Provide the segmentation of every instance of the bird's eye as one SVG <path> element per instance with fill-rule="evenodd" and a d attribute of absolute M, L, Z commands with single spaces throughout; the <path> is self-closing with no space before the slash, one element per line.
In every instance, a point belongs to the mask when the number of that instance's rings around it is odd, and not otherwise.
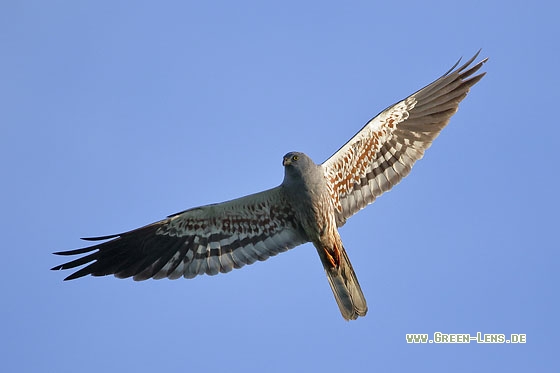
<path fill-rule="evenodd" d="M 299 158 L 300 157 L 296 155 L 295 154 L 292 158 L 293 161 L 297 161 Z"/>

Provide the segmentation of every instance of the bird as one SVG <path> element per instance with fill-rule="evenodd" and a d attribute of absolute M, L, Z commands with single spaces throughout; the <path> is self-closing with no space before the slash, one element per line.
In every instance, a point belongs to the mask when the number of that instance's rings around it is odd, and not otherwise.
<path fill-rule="evenodd" d="M 317 164 L 305 153 L 292 151 L 283 156 L 284 178 L 280 185 L 264 191 L 228 201 L 188 209 L 151 224 L 123 233 L 82 239 L 97 242 L 91 246 L 74 250 L 54 252 L 57 256 L 80 256 L 51 270 L 67 270 L 82 266 L 63 280 L 72 280 L 88 275 L 97 276 L 113 275 L 118 278 L 133 278 L 134 280 L 192 278 L 203 274 L 210 275 L 229 272 L 309 242 L 316 248 L 341 314 L 345 320 L 354 320 L 367 314 L 368 306 L 338 230 L 348 219 L 398 183 L 406 176 L 457 111 L 460 102 L 465 98 L 471 87 L 481 80 L 486 72 L 475 74 L 489 58 L 474 63 L 481 50 L 460 67 L 460 59 L 441 77 L 404 99 L 388 107 L 370 120 L 347 142 L 323 163 Z"/>

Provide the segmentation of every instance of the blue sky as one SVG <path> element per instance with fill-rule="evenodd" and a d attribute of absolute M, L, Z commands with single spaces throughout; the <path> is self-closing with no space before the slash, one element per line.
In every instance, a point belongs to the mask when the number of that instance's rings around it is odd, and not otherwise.
<path fill-rule="evenodd" d="M 3 162 L 2 203 L 3 265 L 0 356 L 6 371 L 216 371 L 400 371 L 411 369 L 442 371 L 548 371 L 558 348 L 558 181 L 557 69 L 560 64 L 556 4 L 536 1 L 412 2 L 349 1 L 269 2 L 25 1 L 0 4 L 0 101 L 0 151 Z M 462 56 L 468 58 L 480 48 L 490 59 L 484 68 L 489 74 L 475 86 L 443 133 L 403 182 L 347 222 L 340 232 L 369 304 L 368 316 L 349 323 L 342 320 L 314 248 L 308 244 L 230 274 L 189 280 L 136 282 L 108 277 L 61 282 L 67 273 L 48 271 L 61 260 L 50 253 L 83 246 L 79 238 L 126 231 L 190 207 L 231 199 L 278 185 L 284 176 L 280 157 L 290 150 L 304 151 L 319 163 L 326 159 L 379 111 L 437 78 Z M 525 333 L 527 344 L 407 345 L 405 333 Z"/>

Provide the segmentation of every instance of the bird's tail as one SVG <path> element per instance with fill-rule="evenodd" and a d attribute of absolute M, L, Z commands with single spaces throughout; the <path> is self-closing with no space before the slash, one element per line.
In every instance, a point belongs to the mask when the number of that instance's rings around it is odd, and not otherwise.
<path fill-rule="evenodd" d="M 342 244 L 340 247 L 340 254 L 338 264 L 333 266 L 330 260 L 322 260 L 331 288 L 342 315 L 345 320 L 353 320 L 360 316 L 365 316 L 367 312 L 367 303 L 360 286 L 357 278 L 350 261 Z M 322 259 L 324 255 L 320 255 Z"/>

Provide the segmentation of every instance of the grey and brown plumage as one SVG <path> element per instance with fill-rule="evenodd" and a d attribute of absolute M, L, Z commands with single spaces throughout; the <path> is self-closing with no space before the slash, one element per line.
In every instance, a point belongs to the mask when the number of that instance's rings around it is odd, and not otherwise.
<path fill-rule="evenodd" d="M 338 232 L 348 218 L 390 189 L 409 173 L 415 163 L 447 124 L 468 92 L 485 74 L 474 75 L 488 59 L 472 65 L 478 54 L 458 68 L 456 64 L 442 77 L 403 100 L 391 106 L 369 121 L 357 134 L 321 165 L 317 165 L 305 154 L 297 152 L 288 153 L 283 157 L 284 180 L 278 187 L 230 201 L 194 208 L 172 215 L 161 221 L 121 234 L 85 239 L 91 241 L 110 240 L 86 248 L 54 253 L 58 255 L 86 255 L 56 267 L 52 270 L 69 269 L 85 265 L 64 280 L 69 280 L 88 275 L 101 276 L 112 274 L 120 278 L 132 277 L 136 280 L 185 277 L 192 278 L 198 275 L 224 273 L 267 258 L 307 242 L 312 242 L 319 255 L 341 313 L 347 321 L 367 314 L 367 304 Z"/>

